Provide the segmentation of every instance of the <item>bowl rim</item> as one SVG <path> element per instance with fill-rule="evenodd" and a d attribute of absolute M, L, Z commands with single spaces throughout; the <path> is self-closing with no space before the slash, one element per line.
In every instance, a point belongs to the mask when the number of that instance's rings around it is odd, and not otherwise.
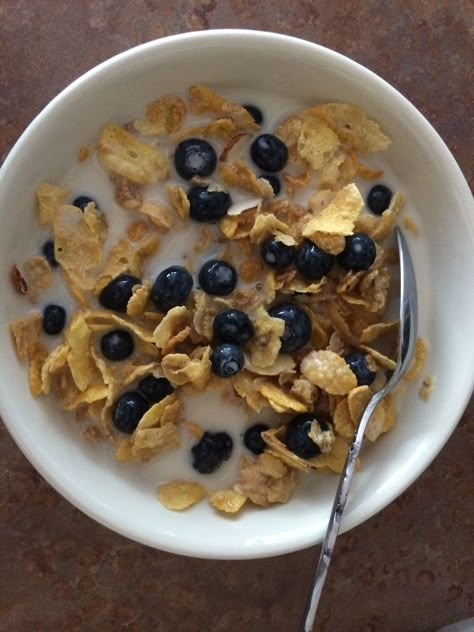
<path fill-rule="evenodd" d="M 0 194 L 4 177 L 27 142 L 29 137 L 61 102 L 93 79 L 119 66 L 124 62 L 168 46 L 191 45 L 202 40 L 219 42 L 222 38 L 238 40 L 243 37 L 252 39 L 257 43 L 271 43 L 276 46 L 299 48 L 327 58 L 333 63 L 353 71 L 377 84 L 408 110 L 444 161 L 464 203 L 461 208 L 466 224 L 470 226 L 471 237 L 474 244 L 474 206 L 468 185 L 456 161 L 440 136 L 420 112 L 397 90 L 377 74 L 355 61 L 329 48 L 295 37 L 272 32 L 246 29 L 216 29 L 172 35 L 144 43 L 117 54 L 92 68 L 77 78 L 49 102 L 36 116 L 20 136 L 6 158 L 0 170 Z M 44 462 L 13 421 L 17 413 L 0 381 L 0 413 L 10 434 L 25 456 L 46 481 L 73 505 L 99 523 L 124 536 L 142 544 L 177 554 L 210 559 L 252 559 L 288 553 L 314 545 L 320 540 L 307 530 L 297 538 L 260 543 L 255 547 L 237 548 L 228 543 L 217 543 L 214 550 L 202 550 L 191 542 L 177 546 L 176 539 L 156 532 L 152 538 L 128 524 L 115 520 L 100 504 L 94 503 L 68 480 L 67 486 L 49 464 Z M 364 504 L 362 509 L 353 512 L 343 523 L 341 532 L 348 531 L 380 511 L 406 490 L 430 464 L 440 451 L 454 430 L 468 403 L 474 388 L 474 371 L 464 397 L 455 403 L 450 423 L 438 435 L 435 449 L 421 459 L 417 467 L 406 473 L 399 485 L 381 498 L 377 496 Z"/>

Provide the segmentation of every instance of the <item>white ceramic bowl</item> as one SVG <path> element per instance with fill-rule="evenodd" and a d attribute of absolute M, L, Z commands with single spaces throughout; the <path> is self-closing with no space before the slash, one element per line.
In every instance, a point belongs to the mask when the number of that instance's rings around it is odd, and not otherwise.
<path fill-rule="evenodd" d="M 26 130 L 6 160 L 0 174 L 0 258 L 3 277 L 3 298 L 0 308 L 0 396 L 2 416 L 17 444 L 35 467 L 68 500 L 102 524 L 139 542 L 177 553 L 212 558 L 248 558 L 270 556 L 299 549 L 321 541 L 338 477 L 317 475 L 299 489 L 290 503 L 265 510 L 248 509 L 235 519 L 226 519 L 203 503 L 181 514 L 164 510 L 154 498 L 154 485 L 114 460 L 110 449 L 93 449 L 78 437 L 77 427 L 47 399 L 34 400 L 29 396 L 25 368 L 16 360 L 6 324 L 24 312 L 25 302 L 12 291 L 7 278 L 10 264 L 27 256 L 38 237 L 33 207 L 35 186 L 45 178 L 60 183 L 79 146 L 93 139 L 104 120 L 127 120 L 140 114 L 144 105 L 161 94 L 175 91 L 197 82 L 238 95 L 258 91 L 299 100 L 302 106 L 322 100 L 340 100 L 357 104 L 378 120 L 394 141 L 384 159 L 393 179 L 408 196 L 408 211 L 420 225 L 419 238 L 408 237 L 418 277 L 421 334 L 431 341 L 425 371 L 436 375 L 436 388 L 427 404 L 419 400 L 415 385 L 403 401 L 396 427 L 364 453 L 362 470 L 356 475 L 343 526 L 349 530 L 387 505 L 420 475 L 448 439 L 465 407 L 473 386 L 474 258 L 474 208 L 466 182 L 444 143 L 422 115 L 399 93 L 367 69 L 334 52 L 298 39 L 268 33 L 236 30 L 204 32 L 174 36 L 143 45 L 119 55 L 88 72 L 57 96 Z"/>

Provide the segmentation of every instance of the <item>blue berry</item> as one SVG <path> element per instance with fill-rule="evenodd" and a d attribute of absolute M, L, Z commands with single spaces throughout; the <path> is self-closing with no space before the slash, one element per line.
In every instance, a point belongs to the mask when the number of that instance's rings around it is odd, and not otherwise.
<path fill-rule="evenodd" d="M 201 287 L 207 294 L 222 296 L 230 294 L 235 288 L 237 281 L 237 274 L 234 267 L 230 264 L 221 260 L 213 259 L 204 263 L 199 273 L 198 279 Z"/>
<path fill-rule="evenodd" d="M 309 240 L 305 240 L 299 249 L 296 258 L 295 264 L 299 272 L 304 278 L 312 280 L 319 280 L 329 273 L 335 261 L 335 256 L 324 251 Z"/>
<path fill-rule="evenodd" d="M 293 304 L 281 304 L 271 308 L 269 311 L 270 316 L 274 318 L 279 318 L 285 321 L 285 327 L 283 335 L 281 338 L 281 351 L 285 353 L 292 353 L 299 350 L 307 344 L 311 336 L 311 322 L 305 311 L 297 305 Z"/>
<path fill-rule="evenodd" d="M 133 338 L 129 332 L 125 330 L 117 329 L 118 330 L 113 330 L 102 336 L 100 343 L 102 353 L 108 360 L 115 361 L 121 361 L 129 357 L 134 352 L 134 343 Z"/>
<path fill-rule="evenodd" d="M 126 274 L 124 274 L 117 277 L 104 287 L 99 296 L 99 301 L 102 306 L 113 311 L 126 312 L 128 302 L 132 295 L 132 290 L 135 285 L 141 284 L 141 280 L 134 276 Z"/>
<path fill-rule="evenodd" d="M 191 448 L 193 468 L 202 474 L 209 474 L 214 472 L 229 458 L 233 448 L 233 443 L 232 439 L 227 433 L 223 432 L 213 433 L 209 432 L 205 432 L 200 441 Z"/>
<path fill-rule="evenodd" d="M 176 149 L 174 157 L 174 162 L 176 170 L 181 177 L 188 180 L 195 176 L 205 177 L 211 175 L 216 168 L 217 160 L 217 156 L 215 151 L 211 145 L 206 141 L 198 138 L 189 138 L 179 143 Z"/>
<path fill-rule="evenodd" d="M 54 240 L 48 240 L 43 244 L 42 249 L 42 254 L 47 260 L 51 267 L 54 268 L 60 266 L 55 257 L 54 244 Z"/>
<path fill-rule="evenodd" d="M 294 417 L 287 427 L 286 444 L 289 450 L 301 458 L 311 458 L 319 455 L 321 451 L 318 445 L 310 438 L 309 433 L 312 423 L 316 418 L 314 414 L 303 413 Z M 325 431 L 329 429 L 325 422 L 318 418 L 317 420 L 321 430 Z"/>
<path fill-rule="evenodd" d="M 276 136 L 267 133 L 259 136 L 252 142 L 250 149 L 251 158 L 256 163 L 258 167 L 265 171 L 272 173 L 282 170 L 286 164 L 288 157 L 288 150 L 285 144 Z"/>
<path fill-rule="evenodd" d="M 62 306 L 51 304 L 46 307 L 43 312 L 42 326 L 45 333 L 52 335 L 57 335 L 63 330 L 66 319 L 66 311 Z"/>
<path fill-rule="evenodd" d="M 365 233 L 358 232 L 345 238 L 345 247 L 343 251 L 337 255 L 337 261 L 340 266 L 348 270 L 360 271 L 369 269 L 375 259 L 376 253 L 376 249 L 374 241 Z"/>
<path fill-rule="evenodd" d="M 190 203 L 190 217 L 194 220 L 199 222 L 214 223 L 225 215 L 233 202 L 229 193 L 225 191 L 209 191 L 207 187 L 197 186 L 191 188 L 187 194 L 188 199 Z"/>
<path fill-rule="evenodd" d="M 262 112 L 257 106 L 249 104 L 246 104 L 242 106 L 246 109 L 252 117 L 257 125 L 261 125 L 263 121 L 263 116 Z"/>
<path fill-rule="evenodd" d="M 235 375 L 243 368 L 244 362 L 244 356 L 240 348 L 236 344 L 225 342 L 213 348 L 210 358 L 213 373 L 219 377 L 224 378 L 229 378 Z"/>
<path fill-rule="evenodd" d="M 250 340 L 254 333 L 254 328 L 250 319 L 247 314 L 237 309 L 230 309 L 221 312 L 214 318 L 213 325 L 213 330 L 214 336 L 225 342 L 232 342 L 236 344 L 242 344 Z"/>
<path fill-rule="evenodd" d="M 391 189 L 381 183 L 372 187 L 369 192 L 367 198 L 367 205 L 371 211 L 379 215 L 381 215 L 389 206 L 393 195 Z"/>
<path fill-rule="evenodd" d="M 277 270 L 282 270 L 290 266 L 294 260 L 296 252 L 296 247 L 286 245 L 275 237 L 268 237 L 261 245 L 260 249 L 261 257 L 267 265 L 276 269 Z"/>
<path fill-rule="evenodd" d="M 96 209 L 99 209 L 97 202 L 93 199 L 87 196 L 79 196 L 74 199 L 74 200 L 72 204 L 76 207 L 81 209 L 83 212 L 89 203 L 94 203 L 96 207 Z"/>
<path fill-rule="evenodd" d="M 263 423 L 257 423 L 247 429 L 244 435 L 244 444 L 249 450 L 255 454 L 260 454 L 265 450 L 266 444 L 261 435 L 261 433 L 269 429 L 269 426 Z"/>
<path fill-rule="evenodd" d="M 274 175 L 270 174 L 262 174 L 260 177 L 268 181 L 272 188 L 275 196 L 276 196 L 280 193 L 281 189 L 281 183 L 278 177 Z"/>
<path fill-rule="evenodd" d="M 358 386 L 369 385 L 374 381 L 376 373 L 368 368 L 366 357 L 361 352 L 354 352 L 345 356 L 345 360 L 357 378 L 357 382 Z"/>
<path fill-rule="evenodd" d="M 193 285 L 193 280 L 191 275 L 184 267 L 175 265 L 167 268 L 158 275 L 152 287 L 151 294 L 151 299 L 158 309 L 165 312 L 176 306 L 185 305 L 187 301 Z"/>
<path fill-rule="evenodd" d="M 137 392 L 133 391 L 129 391 L 122 394 L 116 403 L 113 411 L 112 418 L 114 426 L 121 432 L 128 434 L 132 434 L 135 430 L 139 422 L 148 409 L 149 405 L 145 398 Z"/>
<path fill-rule="evenodd" d="M 167 396 L 173 393 L 174 389 L 168 380 L 163 377 L 157 378 L 150 374 L 140 380 L 138 384 L 138 389 L 148 402 L 152 404 L 157 403 L 164 399 Z"/>

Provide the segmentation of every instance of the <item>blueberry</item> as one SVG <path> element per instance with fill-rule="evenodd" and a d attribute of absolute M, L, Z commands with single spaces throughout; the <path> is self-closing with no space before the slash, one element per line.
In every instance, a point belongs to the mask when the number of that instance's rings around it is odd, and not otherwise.
<path fill-rule="evenodd" d="M 60 266 L 55 257 L 54 244 L 54 240 L 48 240 L 43 244 L 42 249 L 42 254 L 47 260 L 51 267 L 54 268 Z"/>
<path fill-rule="evenodd" d="M 200 270 L 198 278 L 201 288 L 208 294 L 222 296 L 230 294 L 235 288 L 237 281 L 237 274 L 234 267 L 230 264 L 221 260 L 213 259 L 204 263 Z"/>
<path fill-rule="evenodd" d="M 133 338 L 129 332 L 125 330 L 117 329 L 118 330 L 113 330 L 102 336 L 100 343 L 102 353 L 108 360 L 115 361 L 121 361 L 129 357 L 134 352 L 134 343 Z"/>
<path fill-rule="evenodd" d="M 379 215 L 381 215 L 389 206 L 391 201 L 392 195 L 392 191 L 386 186 L 382 184 L 377 184 L 371 188 L 368 194 L 367 199 L 367 205 L 371 211 Z"/>
<path fill-rule="evenodd" d="M 158 309 L 165 312 L 176 306 L 185 305 L 187 301 L 193 285 L 193 280 L 191 275 L 184 267 L 175 265 L 167 268 L 158 275 L 152 287 L 151 294 L 151 299 Z"/>
<path fill-rule="evenodd" d="M 311 322 L 305 311 L 297 305 L 293 304 L 281 304 L 271 308 L 269 311 L 270 317 L 283 319 L 285 323 L 285 327 L 283 335 L 281 338 L 282 343 L 281 347 L 281 351 L 285 353 L 292 353 L 302 348 L 309 341 L 311 334 Z"/>
<path fill-rule="evenodd" d="M 198 443 L 194 445 L 191 449 L 193 460 L 192 462 L 193 468 L 202 474 L 209 474 L 215 471 L 229 458 L 233 448 L 233 442 L 231 437 L 225 432 L 212 433 L 206 431 Z"/>
<path fill-rule="evenodd" d="M 257 137 L 252 143 L 250 149 L 251 159 L 263 170 L 272 173 L 282 170 L 286 164 L 288 157 L 288 151 L 286 145 L 277 137 L 271 134 L 264 134 Z"/>
<path fill-rule="evenodd" d="M 167 396 L 173 393 L 174 389 L 168 380 L 163 377 L 157 378 L 150 374 L 140 380 L 138 384 L 138 389 L 142 395 L 146 398 L 148 402 L 152 404 L 157 403 L 164 399 Z"/>
<path fill-rule="evenodd" d="M 368 368 L 366 357 L 361 352 L 354 352 L 345 356 L 345 360 L 357 378 L 357 382 L 358 386 L 371 385 L 375 378 L 375 373 Z"/>
<path fill-rule="evenodd" d="M 244 362 L 244 356 L 240 348 L 236 344 L 225 342 L 215 347 L 212 352 L 210 357 L 213 373 L 219 377 L 224 378 L 229 378 L 235 375 L 243 368 Z"/>
<path fill-rule="evenodd" d="M 52 335 L 56 335 L 60 333 L 64 327 L 66 319 L 66 310 L 61 306 L 52 304 L 45 307 L 43 313 L 42 326 L 45 333 Z"/>
<path fill-rule="evenodd" d="M 283 270 L 292 264 L 294 260 L 296 252 L 296 247 L 286 245 L 275 237 L 268 237 L 261 245 L 260 249 L 261 257 L 267 265 L 278 270 Z"/>
<path fill-rule="evenodd" d="M 104 287 L 99 296 L 99 301 L 102 306 L 108 309 L 120 312 L 126 312 L 128 302 L 132 295 L 132 290 L 135 285 L 141 284 L 141 280 L 134 276 L 126 274 L 124 274 L 117 277 Z"/>
<path fill-rule="evenodd" d="M 321 451 L 319 446 L 309 437 L 309 433 L 312 422 L 316 419 L 314 414 L 303 413 L 294 417 L 287 427 L 286 444 L 289 450 L 301 458 L 311 458 L 319 455 Z M 321 430 L 325 431 L 329 428 L 326 423 L 318 418 L 318 422 Z"/>
<path fill-rule="evenodd" d="M 374 241 L 365 233 L 358 232 L 345 238 L 345 248 L 337 257 L 337 261 L 344 269 L 357 271 L 369 269 L 374 261 L 376 254 L 376 249 Z"/>
<path fill-rule="evenodd" d="M 296 258 L 295 264 L 300 274 L 307 279 L 314 280 L 319 280 L 329 273 L 335 261 L 335 256 L 324 251 L 309 240 L 305 240 L 299 249 Z"/>
<path fill-rule="evenodd" d="M 242 106 L 246 109 L 252 117 L 257 125 L 261 125 L 263 121 L 263 116 L 262 112 L 257 106 L 249 104 L 246 104 Z"/>
<path fill-rule="evenodd" d="M 179 143 L 176 149 L 174 157 L 174 162 L 176 170 L 181 177 L 188 180 L 195 176 L 207 177 L 215 170 L 217 162 L 217 156 L 215 151 L 211 145 L 204 140 L 197 138 L 189 138 Z"/>
<path fill-rule="evenodd" d="M 269 426 L 263 423 L 257 423 L 247 429 L 244 435 L 244 444 L 249 450 L 255 454 L 261 454 L 264 450 L 266 446 L 265 442 L 261 436 L 261 433 L 269 429 Z"/>
<path fill-rule="evenodd" d="M 93 199 L 87 196 L 79 196 L 74 199 L 74 200 L 72 204 L 77 207 L 84 211 L 88 204 L 90 203 L 94 203 L 96 207 L 96 209 L 99 209 L 97 202 Z"/>
<path fill-rule="evenodd" d="M 275 196 L 276 196 L 280 193 L 281 189 L 281 184 L 279 179 L 277 176 L 270 174 L 262 174 L 259 178 L 263 178 L 268 181 L 272 188 Z"/>
<path fill-rule="evenodd" d="M 214 223 L 221 218 L 225 216 L 232 203 L 232 199 L 228 192 L 224 191 L 209 191 L 207 187 L 196 186 L 190 189 L 187 194 L 188 199 L 190 203 L 190 217 L 196 221 L 201 222 Z"/>
<path fill-rule="evenodd" d="M 214 319 L 213 324 L 213 332 L 215 337 L 226 342 L 232 342 L 236 344 L 242 344 L 250 340 L 254 333 L 254 328 L 247 314 L 237 309 L 231 309 L 220 312 Z"/>
<path fill-rule="evenodd" d="M 112 418 L 114 426 L 120 431 L 127 434 L 132 434 L 135 430 L 140 420 L 150 407 L 145 398 L 137 392 L 133 391 L 129 391 L 122 394 L 116 403 L 113 411 Z"/>

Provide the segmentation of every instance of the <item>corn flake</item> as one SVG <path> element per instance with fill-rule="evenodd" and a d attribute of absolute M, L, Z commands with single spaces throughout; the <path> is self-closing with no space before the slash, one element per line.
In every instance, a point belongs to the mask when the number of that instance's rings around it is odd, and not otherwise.
<path fill-rule="evenodd" d="M 157 493 L 158 500 L 168 509 L 176 511 L 181 511 L 201 501 L 206 495 L 204 488 L 199 484 L 194 482 L 174 481 L 159 486 Z"/>
<path fill-rule="evenodd" d="M 265 198 L 271 198 L 274 194 L 273 189 L 268 181 L 264 178 L 258 178 L 252 170 L 242 160 L 238 160 L 232 163 L 221 163 L 219 167 L 219 174 L 226 184 L 226 185 L 236 187 Z"/>
<path fill-rule="evenodd" d="M 127 304 L 127 315 L 131 317 L 137 316 L 143 314 L 144 311 L 148 302 L 151 290 L 151 282 L 147 280 L 140 284 L 135 285 L 132 289 L 132 295 Z"/>
<path fill-rule="evenodd" d="M 191 356 L 181 353 L 169 354 L 163 357 L 161 366 L 164 375 L 174 386 L 181 386 L 185 384 L 190 384 L 200 391 L 204 390 L 210 378 L 210 368 L 211 370 L 210 355 L 211 349 L 208 345 L 207 347 L 197 347 Z"/>
<path fill-rule="evenodd" d="M 68 189 L 60 187 L 44 182 L 37 188 L 36 193 L 39 223 L 43 225 L 53 224 L 56 216 L 59 210 L 65 203 L 70 193 Z"/>
<path fill-rule="evenodd" d="M 303 236 L 312 239 L 315 234 L 323 233 L 327 234 L 343 236 L 352 234 L 354 229 L 354 223 L 363 207 L 364 203 L 363 199 L 357 187 L 353 184 L 349 184 L 339 191 L 336 196 L 329 205 L 320 211 L 318 215 L 309 220 L 303 230 Z"/>
<path fill-rule="evenodd" d="M 251 242 L 259 244 L 267 238 L 273 235 L 275 232 L 287 234 L 289 233 L 289 226 L 276 218 L 275 215 L 267 213 L 263 213 L 257 215 L 253 226 L 249 234 Z"/>
<path fill-rule="evenodd" d="M 328 393 L 336 395 L 344 395 L 357 386 L 357 380 L 354 374 L 344 359 L 332 351 L 328 350 L 322 350 L 318 351 L 312 351 L 305 356 L 301 363 L 301 373 L 311 382 Z"/>
<path fill-rule="evenodd" d="M 297 481 L 295 472 L 287 467 L 276 457 L 265 453 L 256 457 L 255 464 L 244 457 L 241 460 L 240 478 L 234 489 L 242 495 L 247 497 L 255 504 L 265 507 L 272 503 L 277 502 L 286 503 L 289 499 Z M 275 477 L 273 474 L 275 472 L 279 475 Z"/>
<path fill-rule="evenodd" d="M 218 95 L 202 85 L 192 85 L 189 90 L 189 106 L 192 113 L 197 115 L 210 113 L 222 117 L 231 118 L 238 126 L 251 131 L 256 131 L 260 128 L 255 122 L 253 118 L 247 110 L 240 105 L 231 102 Z"/>
<path fill-rule="evenodd" d="M 166 233 L 172 228 L 175 222 L 175 217 L 171 210 L 163 203 L 155 201 L 147 201 L 140 206 L 139 211 L 148 217 L 154 226 L 161 233 Z"/>
<path fill-rule="evenodd" d="M 225 513 L 236 513 L 240 511 L 247 500 L 246 496 L 232 489 L 228 489 L 215 492 L 209 495 L 209 501 L 214 508 Z"/>
<path fill-rule="evenodd" d="M 189 218 L 190 203 L 187 197 L 186 193 L 182 187 L 178 186 L 166 185 L 165 189 L 168 196 L 170 202 L 173 208 L 181 219 L 185 220 Z"/>
<path fill-rule="evenodd" d="M 254 312 L 251 317 L 254 327 L 254 335 L 246 346 L 249 353 L 252 364 L 263 368 L 271 366 L 275 362 L 281 347 L 281 336 L 283 335 L 285 324 L 282 319 L 272 318 L 264 308 L 260 306 Z"/>
<path fill-rule="evenodd" d="M 185 306 L 176 306 L 169 310 L 164 317 L 155 330 L 153 335 L 155 344 L 159 349 L 162 349 L 164 354 L 170 353 L 178 343 L 183 341 L 188 337 L 190 330 L 190 324 L 192 319 L 192 315 Z"/>
<path fill-rule="evenodd" d="M 176 448 L 180 446 L 180 442 L 176 426 L 172 423 L 166 423 L 164 426 L 149 428 L 141 430 L 136 430 L 131 440 L 131 453 L 133 457 L 137 457 L 143 460 L 147 460 L 153 456 L 170 449 Z"/>
<path fill-rule="evenodd" d="M 322 168 L 326 163 L 332 159 L 340 143 L 339 138 L 335 132 L 321 119 L 311 117 L 303 121 L 297 143 L 297 150 L 301 158 L 309 163 L 315 171 Z"/>
<path fill-rule="evenodd" d="M 177 132 L 183 124 L 186 113 L 186 108 L 184 102 L 180 97 L 172 95 L 166 95 L 152 102 L 146 107 L 145 118 L 134 121 L 134 128 L 144 136 L 154 136 L 164 134 L 171 134 Z"/>

